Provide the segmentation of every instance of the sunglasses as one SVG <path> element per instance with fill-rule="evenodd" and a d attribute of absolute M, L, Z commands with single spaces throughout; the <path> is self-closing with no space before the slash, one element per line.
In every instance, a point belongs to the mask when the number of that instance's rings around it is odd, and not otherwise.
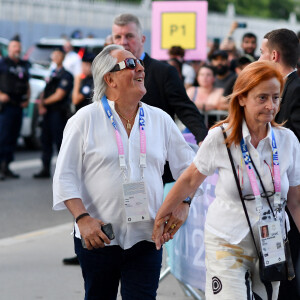
<path fill-rule="evenodd" d="M 118 63 L 112 68 L 110 72 L 116 72 L 128 68 L 126 69 L 134 70 L 137 66 L 138 64 L 144 67 L 144 64 L 142 60 L 138 59 L 130 58 L 126 58 L 125 60 Z"/>

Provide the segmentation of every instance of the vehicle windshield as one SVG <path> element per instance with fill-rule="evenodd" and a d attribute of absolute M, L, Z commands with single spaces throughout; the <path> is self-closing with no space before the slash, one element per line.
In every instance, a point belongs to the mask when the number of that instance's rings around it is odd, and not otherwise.
<path fill-rule="evenodd" d="M 51 39 L 45 41 L 45 43 L 39 43 L 29 48 L 25 55 L 24 54 L 24 59 L 28 60 L 31 64 L 37 64 L 41 65 L 45 67 L 49 67 L 51 62 L 51 54 L 55 48 L 59 48 L 63 46 L 63 41 L 55 41 L 51 42 Z M 100 41 L 91 39 L 86 41 L 80 40 L 73 40 L 74 51 L 78 53 L 82 57 L 85 51 L 93 53 L 96 55 L 103 49 L 103 43 Z"/>
<path fill-rule="evenodd" d="M 31 63 L 34 63 L 42 65 L 46 67 L 47 67 L 50 65 L 51 59 L 51 54 L 55 48 L 56 47 L 53 47 L 38 45 L 31 48 L 30 48 L 24 57 L 24 59 L 28 59 Z"/>

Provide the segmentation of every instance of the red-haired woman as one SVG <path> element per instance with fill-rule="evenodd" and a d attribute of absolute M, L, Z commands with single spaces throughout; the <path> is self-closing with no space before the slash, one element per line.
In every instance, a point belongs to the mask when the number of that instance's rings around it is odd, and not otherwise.
<path fill-rule="evenodd" d="M 300 151 L 299 142 L 293 132 L 275 123 L 274 118 L 279 108 L 280 102 L 280 97 L 283 87 L 283 80 L 281 75 L 270 62 L 254 62 L 246 67 L 240 74 L 235 84 L 230 100 L 229 114 L 227 118 L 213 127 L 202 144 L 193 162 L 179 178 L 170 192 L 157 214 L 152 237 L 159 249 L 164 240 L 161 235 L 172 237 L 171 224 L 166 224 L 164 218 L 174 210 L 180 202 L 195 191 L 207 176 L 218 170 L 219 176 L 216 188 L 216 198 L 208 210 L 205 228 L 206 274 L 206 299 L 277 299 L 279 282 L 270 282 L 266 285 L 262 283 L 259 275 L 258 260 L 258 251 L 267 251 L 267 247 L 272 246 L 272 239 L 266 239 L 260 240 L 260 228 L 265 224 L 272 224 L 274 231 L 268 233 L 273 235 L 277 234 L 281 236 L 280 244 L 283 248 L 283 241 L 285 233 L 284 222 L 285 218 L 284 207 L 287 205 L 300 231 Z M 236 182 L 224 140 L 223 131 L 219 125 L 224 126 L 227 135 L 226 143 L 232 154 L 234 167 L 237 174 Z M 281 250 L 272 251 L 279 248 L 275 247 L 264 256 L 280 258 Z M 237 184 L 241 186 L 241 192 L 249 219 L 248 223 L 242 206 Z M 267 246 L 261 247 L 265 240 Z M 255 243 L 260 250 L 256 250 Z"/>

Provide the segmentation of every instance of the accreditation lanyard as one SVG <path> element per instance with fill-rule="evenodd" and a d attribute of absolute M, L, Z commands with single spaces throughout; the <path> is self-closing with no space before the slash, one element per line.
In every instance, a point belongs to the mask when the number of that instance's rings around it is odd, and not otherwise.
<path fill-rule="evenodd" d="M 250 155 L 246 144 L 243 138 L 241 139 L 240 145 L 247 172 L 253 192 L 256 202 L 256 210 L 260 213 L 263 207 L 262 204 L 261 196 L 256 178 L 254 171 L 254 169 Z M 274 208 L 280 208 L 281 192 L 281 185 L 280 172 L 278 152 L 277 146 L 273 129 L 271 127 L 272 139 L 272 151 L 274 182 L 275 195 L 274 196 Z"/>
<path fill-rule="evenodd" d="M 108 103 L 108 101 L 105 95 L 101 98 L 101 101 L 107 116 L 111 122 L 114 128 L 117 142 L 118 149 L 119 163 L 120 167 L 123 172 L 125 180 L 126 180 L 125 170 L 127 169 L 124 151 L 124 148 L 121 136 L 116 123 L 113 116 L 111 109 Z M 140 158 L 139 165 L 141 169 L 141 179 L 143 179 L 143 176 L 144 168 L 146 168 L 146 142 L 145 121 L 144 109 L 141 105 L 139 108 L 139 119 L 140 141 Z"/>

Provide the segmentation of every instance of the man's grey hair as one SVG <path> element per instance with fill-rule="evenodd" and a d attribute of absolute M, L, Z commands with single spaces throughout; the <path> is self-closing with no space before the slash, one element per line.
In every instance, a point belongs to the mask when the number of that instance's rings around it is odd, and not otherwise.
<path fill-rule="evenodd" d="M 107 46 L 97 55 L 92 64 L 92 70 L 94 85 L 94 90 L 93 101 L 101 101 L 102 95 L 103 97 L 106 91 L 107 85 L 104 79 L 104 75 L 108 73 L 115 66 L 117 62 L 117 58 L 111 56 L 111 52 L 114 50 L 124 50 L 124 47 L 119 45 L 112 44 Z"/>
<path fill-rule="evenodd" d="M 122 14 L 116 17 L 115 16 L 114 23 L 115 25 L 122 26 L 129 25 L 127 24 L 132 23 L 136 24 L 136 26 L 138 30 L 139 34 L 143 35 L 142 34 L 142 28 L 141 24 L 139 20 L 135 15 L 129 14 Z"/>

